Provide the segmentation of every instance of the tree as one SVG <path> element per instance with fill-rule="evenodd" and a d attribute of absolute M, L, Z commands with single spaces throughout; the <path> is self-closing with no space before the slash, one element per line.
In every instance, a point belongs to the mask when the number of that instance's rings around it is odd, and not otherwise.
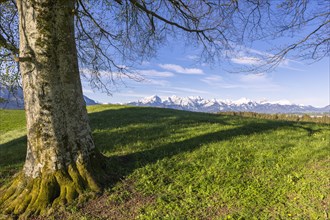
<path fill-rule="evenodd" d="M 0 66 L 0 80 L 4 82 L 16 82 L 21 80 L 24 92 L 28 139 L 26 160 L 22 171 L 11 182 L 0 190 L 0 207 L 8 213 L 29 215 L 44 212 L 48 206 L 54 206 L 71 202 L 86 190 L 100 192 L 106 178 L 106 161 L 94 146 L 83 97 L 78 65 L 89 76 L 93 86 L 108 91 L 109 86 L 100 79 L 102 72 L 109 71 L 109 83 L 124 75 L 133 76 L 127 66 L 152 56 L 161 45 L 171 38 L 185 38 L 189 44 L 194 43 L 201 51 L 202 58 L 209 61 L 231 54 L 236 45 L 241 45 L 247 40 L 252 40 L 268 37 L 269 25 L 278 34 L 295 31 L 311 24 L 311 31 L 301 40 L 286 46 L 274 55 L 268 55 L 270 65 L 276 65 L 291 52 L 299 48 L 312 52 L 308 58 L 319 59 L 329 54 L 329 38 L 325 31 L 329 24 L 329 11 L 324 7 L 329 1 L 323 1 L 317 4 L 303 0 L 297 1 L 284 0 L 280 2 L 266 1 L 216 1 L 198 0 L 194 1 L 172 0 L 120 0 L 110 1 L 78 0 L 74 1 L 56 0 L 0 0 Z M 289 12 L 281 25 L 275 19 L 280 15 Z M 313 10 L 315 5 L 320 10 Z"/>
<path fill-rule="evenodd" d="M 87 114 L 83 98 L 78 66 L 77 54 L 74 33 L 74 1 L 17 1 L 17 8 L 19 15 L 20 48 L 19 56 L 15 58 L 18 62 L 23 85 L 28 137 L 26 160 L 22 171 L 4 191 L 1 197 L 1 204 L 7 212 L 17 214 L 44 211 L 49 204 L 59 204 L 71 201 L 85 190 L 90 189 L 94 191 L 100 191 L 100 180 L 102 173 L 100 154 L 95 148 L 88 123 Z M 6 49 L 14 45 L 8 43 Z"/>

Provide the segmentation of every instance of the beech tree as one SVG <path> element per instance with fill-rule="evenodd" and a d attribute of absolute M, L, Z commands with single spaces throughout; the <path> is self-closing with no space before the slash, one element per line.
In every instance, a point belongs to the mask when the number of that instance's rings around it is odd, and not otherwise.
<path fill-rule="evenodd" d="M 62 204 L 71 201 L 85 190 L 100 191 L 100 180 L 102 173 L 102 160 L 94 145 L 89 125 L 83 96 L 78 67 L 77 52 L 75 44 L 74 25 L 74 17 L 75 1 L 32 1 L 16 1 L 19 18 L 19 49 L 9 41 L 2 43 L 3 47 L 14 53 L 14 59 L 18 62 L 23 86 L 28 136 L 26 160 L 22 172 L 14 178 L 13 182 L 1 189 L 1 206 L 7 213 L 20 214 L 38 213 L 45 210 L 49 204 Z"/>
<path fill-rule="evenodd" d="M 105 181 L 110 181 L 106 174 L 106 160 L 95 147 L 88 122 L 87 112 L 83 98 L 80 74 L 89 78 L 91 85 L 107 92 L 111 92 L 111 85 L 123 75 L 134 77 L 131 66 L 155 55 L 157 49 L 169 40 L 182 39 L 200 49 L 202 59 L 211 61 L 231 55 L 238 45 L 257 40 L 295 33 L 307 28 L 302 37 L 297 40 L 276 49 L 273 54 L 265 54 L 266 65 L 271 68 L 277 65 L 290 54 L 298 51 L 299 57 L 318 60 L 329 55 L 329 1 L 284 0 L 280 1 L 261 0 L 247 0 L 243 1 L 223 0 L 214 1 L 208 0 L 117 0 L 113 1 L 109 0 L 0 0 L 0 82 L 5 83 L 21 83 L 23 88 L 27 123 L 27 149 L 26 160 L 22 171 L 13 178 L 11 182 L 0 189 L 0 208 L 8 214 L 25 215 L 44 213 L 49 206 L 63 205 L 81 197 L 86 190 L 101 192 Z M 101 80 L 102 74 L 107 71 L 107 81 Z"/>

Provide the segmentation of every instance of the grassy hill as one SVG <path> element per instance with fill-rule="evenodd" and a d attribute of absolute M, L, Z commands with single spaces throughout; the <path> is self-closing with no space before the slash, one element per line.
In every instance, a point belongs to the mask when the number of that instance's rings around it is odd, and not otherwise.
<path fill-rule="evenodd" d="M 65 211 L 56 213 L 55 218 L 76 219 L 244 219 L 328 219 L 330 215 L 330 126 L 322 124 L 268 120 L 236 116 L 196 113 L 163 109 L 102 105 L 89 107 L 90 119 L 96 146 L 108 157 L 109 173 L 113 178 L 104 194 L 84 204 L 77 204 L 67 207 Z M 0 186 L 8 181 L 12 175 L 22 167 L 25 155 L 25 120 L 23 111 L 0 110 Z"/>

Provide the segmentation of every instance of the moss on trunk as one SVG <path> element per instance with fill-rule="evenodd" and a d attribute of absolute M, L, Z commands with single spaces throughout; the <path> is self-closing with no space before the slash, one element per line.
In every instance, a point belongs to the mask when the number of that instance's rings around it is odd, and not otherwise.
<path fill-rule="evenodd" d="M 18 173 L 11 182 L 4 186 L 0 190 L 0 210 L 9 217 L 18 217 L 21 219 L 25 219 L 33 215 L 47 215 L 52 213 L 57 208 L 69 203 L 78 202 L 83 202 L 86 198 L 86 193 L 89 192 L 95 195 L 98 193 L 102 192 L 103 187 L 108 178 L 106 174 L 106 158 L 98 152 L 91 156 L 89 165 L 80 164 L 79 162 L 70 164 L 66 169 L 58 170 L 52 173 L 43 172 L 42 175 L 36 178 L 26 177 L 23 172 Z"/>

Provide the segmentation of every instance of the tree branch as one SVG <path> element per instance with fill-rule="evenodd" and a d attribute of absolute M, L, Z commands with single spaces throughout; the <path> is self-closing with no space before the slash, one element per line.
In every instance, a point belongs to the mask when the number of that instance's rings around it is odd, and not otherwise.
<path fill-rule="evenodd" d="M 14 54 L 18 54 L 19 53 L 19 49 L 14 45 L 8 42 L 7 41 L 0 33 L 0 47 L 2 47 L 10 51 Z"/>
<path fill-rule="evenodd" d="M 183 26 L 175 22 L 169 20 L 152 11 L 151 11 L 139 3 L 135 0 L 129 0 L 131 3 L 144 12 L 149 15 L 151 15 L 164 22 L 171 25 L 183 30 L 187 32 L 202 33 L 206 31 L 213 30 L 213 28 L 203 29 L 191 29 Z"/>

